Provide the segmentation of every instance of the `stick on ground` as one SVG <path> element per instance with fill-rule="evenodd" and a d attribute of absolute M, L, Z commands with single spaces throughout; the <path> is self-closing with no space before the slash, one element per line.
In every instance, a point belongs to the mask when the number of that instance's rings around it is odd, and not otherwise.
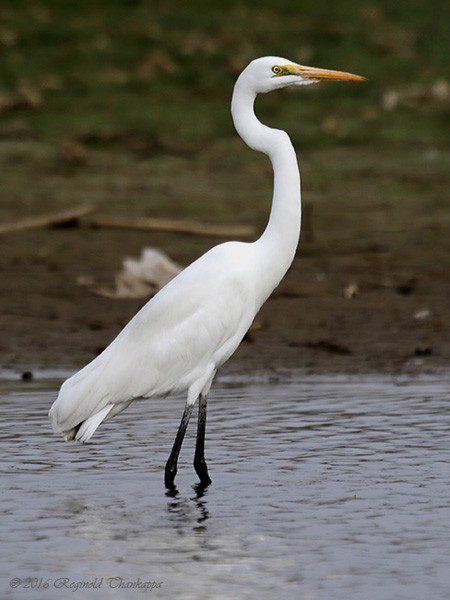
<path fill-rule="evenodd" d="M 93 211 L 93 206 L 88 204 L 84 204 L 77 207 L 45 214 L 33 217 L 15 220 L 4 223 L 0 223 L 0 234 L 10 233 L 19 231 L 35 229 L 43 229 L 56 226 L 66 225 L 73 222 L 78 222 L 80 219 Z"/>
<path fill-rule="evenodd" d="M 104 216 L 92 216 L 82 221 L 93 227 L 106 228 L 120 228 L 144 230 L 167 231 L 187 234 L 217 237 L 245 237 L 254 235 L 255 231 L 252 226 L 226 226 L 176 220 L 168 219 L 160 219 L 140 217 Z"/>

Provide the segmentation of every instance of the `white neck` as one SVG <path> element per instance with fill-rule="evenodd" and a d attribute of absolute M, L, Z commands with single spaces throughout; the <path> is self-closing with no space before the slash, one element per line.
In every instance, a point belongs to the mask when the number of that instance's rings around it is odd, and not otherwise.
<path fill-rule="evenodd" d="M 274 173 L 274 188 L 271 212 L 267 226 L 261 237 L 254 243 L 262 254 L 266 269 L 272 269 L 273 288 L 277 285 L 293 261 L 300 235 L 301 215 L 301 201 L 300 176 L 295 151 L 287 134 L 283 131 L 267 127 L 258 120 L 254 112 L 254 102 L 257 95 L 246 84 L 238 79 L 235 86 L 232 99 L 231 110 L 234 124 L 238 133 L 247 145 L 253 149 L 267 154 L 271 161 Z M 271 260 L 264 260 L 267 256 Z"/>

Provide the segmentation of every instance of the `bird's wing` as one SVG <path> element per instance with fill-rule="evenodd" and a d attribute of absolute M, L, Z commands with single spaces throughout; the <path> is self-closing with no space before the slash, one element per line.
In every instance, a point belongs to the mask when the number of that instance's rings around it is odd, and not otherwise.
<path fill-rule="evenodd" d="M 125 403 L 135 398 L 164 394 L 174 390 L 186 389 L 216 369 L 232 354 L 250 325 L 255 312 L 250 285 L 244 273 L 246 261 L 242 259 L 242 249 L 246 244 L 228 243 L 214 248 L 178 275 L 143 307 L 102 354 L 64 383 L 53 408 L 52 420 L 57 432 L 70 429 L 98 412 L 109 404 Z"/>

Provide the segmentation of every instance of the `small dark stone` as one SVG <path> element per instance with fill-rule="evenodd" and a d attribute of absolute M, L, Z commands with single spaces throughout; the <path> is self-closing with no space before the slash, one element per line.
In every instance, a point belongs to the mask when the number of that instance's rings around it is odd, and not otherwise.
<path fill-rule="evenodd" d="M 416 349 L 415 347 L 414 354 L 416 356 L 428 356 L 432 354 L 432 348 L 430 347 L 417 347 Z"/>
<path fill-rule="evenodd" d="M 33 373 L 30 371 L 24 371 L 21 376 L 21 379 L 25 381 L 29 381 L 33 380 Z"/>
<path fill-rule="evenodd" d="M 317 341 L 311 342 L 307 342 L 303 344 L 305 347 L 317 350 L 325 351 L 331 354 L 344 355 L 351 355 L 352 353 L 349 348 L 334 341 L 329 339 L 322 339 Z"/>
<path fill-rule="evenodd" d="M 411 279 L 409 280 L 404 282 L 398 285 L 397 284 L 396 290 L 400 295 L 404 295 L 404 296 L 413 294 L 415 290 L 416 284 L 416 283 L 415 279 Z"/>

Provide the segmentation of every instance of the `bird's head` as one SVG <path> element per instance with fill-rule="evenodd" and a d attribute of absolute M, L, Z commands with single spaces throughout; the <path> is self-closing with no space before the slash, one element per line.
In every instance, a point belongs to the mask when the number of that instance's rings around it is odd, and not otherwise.
<path fill-rule="evenodd" d="M 306 85 L 319 82 L 323 80 L 346 81 L 365 81 L 364 77 L 350 73 L 300 65 L 283 58 L 270 56 L 271 57 L 264 57 L 253 60 L 243 71 L 240 78 L 253 88 L 256 93 L 266 93 L 273 90 L 295 85 Z"/>

